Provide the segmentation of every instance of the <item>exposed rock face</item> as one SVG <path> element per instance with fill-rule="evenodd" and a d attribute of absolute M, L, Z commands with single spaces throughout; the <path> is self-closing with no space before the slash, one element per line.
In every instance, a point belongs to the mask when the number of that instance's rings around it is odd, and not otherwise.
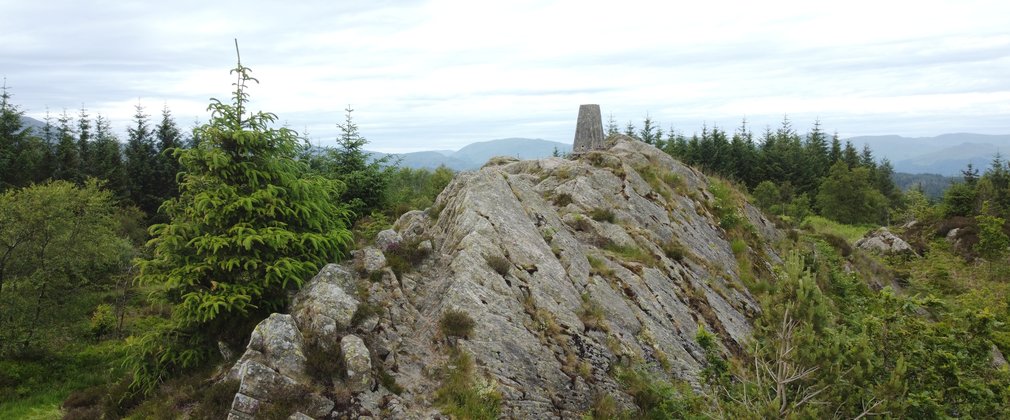
<path fill-rule="evenodd" d="M 578 418 L 589 410 L 596 393 L 611 395 L 620 405 L 631 406 L 631 400 L 611 373 L 615 363 L 644 363 L 657 373 L 695 382 L 705 357 L 694 338 L 699 325 L 718 334 L 726 352 L 736 352 L 752 333 L 750 319 L 760 308 L 740 279 L 742 270 L 714 211 L 716 198 L 708 191 L 709 179 L 650 145 L 622 136 L 608 138 L 609 150 L 584 152 L 575 160 L 552 158 L 533 161 L 501 160 L 472 173 L 460 173 L 439 196 L 431 210 L 406 212 L 383 237 L 400 237 L 398 245 L 432 250 L 422 263 L 398 276 L 386 268 L 370 279 L 330 266 L 296 295 L 293 310 L 298 328 L 338 342 L 349 374 L 345 384 L 356 392 L 354 407 L 335 415 L 428 418 L 439 414 L 432 401 L 440 383 L 436 372 L 448 362 L 447 340 L 439 332 L 439 317 L 448 309 L 461 309 L 477 322 L 472 334 L 454 344 L 473 358 L 478 373 L 503 395 L 501 415 L 508 418 Z M 762 240 L 750 240 L 748 250 L 755 272 L 767 272 L 778 258 L 769 245 L 782 235 L 750 205 L 737 203 L 736 213 Z M 378 309 L 375 323 L 360 323 L 355 328 L 342 321 L 350 306 L 337 289 L 359 304 Z M 374 379 L 379 367 L 404 389 L 395 397 Z M 368 290 L 367 296 L 356 296 L 354 290 Z M 362 369 L 373 371 L 357 378 Z M 603 309 L 594 315 L 591 307 Z"/>
<path fill-rule="evenodd" d="M 882 227 L 869 233 L 855 243 L 855 247 L 868 251 L 884 255 L 903 254 L 915 254 L 913 248 L 904 240 L 888 230 L 886 227 Z"/>
<path fill-rule="evenodd" d="M 440 196 L 434 207 L 444 207 L 436 220 L 421 221 L 418 214 L 406 214 L 395 227 L 433 240 L 435 259 L 401 281 L 416 285 L 409 300 L 420 316 L 415 320 L 392 317 L 391 323 L 404 339 L 397 352 L 398 380 L 415 394 L 436 387 L 418 374 L 425 366 L 439 363 L 435 323 L 440 313 L 449 308 L 461 308 L 477 320 L 473 338 L 459 342 L 495 380 L 504 397 L 505 416 L 535 418 L 576 417 L 588 409 L 595 390 L 615 394 L 622 402 L 619 384 L 606 373 L 620 358 L 666 364 L 671 375 L 694 381 L 703 358 L 694 338 L 699 323 L 720 334 L 728 348 L 738 347 L 751 333 L 747 315 L 757 311 L 757 304 L 741 284 L 737 265 L 726 236 L 710 212 L 706 178 L 652 147 L 626 138 L 616 140 L 608 152 L 589 152 L 576 161 L 553 158 L 488 166 L 476 173 L 460 174 Z M 603 307 L 607 332 L 586 328 L 579 316 L 584 296 Z M 664 171 L 681 181 L 679 188 L 651 184 L 636 169 L 648 167 L 654 173 Z M 742 215 L 762 233 L 776 240 L 778 232 L 752 208 L 743 208 Z M 513 268 L 502 277 L 486 263 L 489 256 L 504 256 Z M 679 244 L 686 254 L 678 260 L 665 255 L 664 244 Z M 614 222 L 594 220 L 589 214 L 598 208 L 612 211 Z M 589 377 L 581 376 L 568 360 L 589 362 Z M 628 258 L 628 249 L 641 251 L 646 257 Z M 559 333 L 545 333 L 549 325 L 555 325 Z"/>

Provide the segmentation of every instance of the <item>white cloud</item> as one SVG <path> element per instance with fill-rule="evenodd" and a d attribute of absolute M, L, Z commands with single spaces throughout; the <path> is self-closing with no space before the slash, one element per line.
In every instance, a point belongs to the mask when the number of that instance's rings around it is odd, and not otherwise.
<path fill-rule="evenodd" d="M 273 112 L 296 129 L 306 128 L 318 141 L 332 140 L 346 104 L 354 105 L 356 119 L 375 149 L 394 151 L 455 148 L 473 141 L 521 135 L 569 142 L 579 103 L 598 103 L 622 123 L 648 115 L 689 134 L 705 123 L 731 129 L 746 115 L 753 127 L 776 125 L 786 113 L 802 128 L 819 116 L 825 127 L 845 135 L 872 134 L 932 135 L 957 131 L 1007 133 L 1010 83 L 1003 74 L 1010 63 L 1010 37 L 1005 24 L 1010 5 L 997 1 L 843 2 L 776 1 L 772 2 L 537 1 L 489 2 L 458 1 L 298 2 L 65 2 L 20 2 L 5 9 L 0 70 L 14 88 L 15 100 L 36 117 L 50 109 L 87 107 L 112 118 L 115 127 L 126 127 L 138 99 L 154 115 L 166 103 L 184 126 L 204 116 L 208 97 L 228 98 L 234 56 L 233 37 L 241 41 L 243 61 L 263 83 L 251 89 L 255 106 Z"/>

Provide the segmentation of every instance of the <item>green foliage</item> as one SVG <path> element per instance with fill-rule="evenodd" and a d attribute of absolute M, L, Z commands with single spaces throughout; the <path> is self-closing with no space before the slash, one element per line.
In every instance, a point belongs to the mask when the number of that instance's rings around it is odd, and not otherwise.
<path fill-rule="evenodd" d="M 388 216 L 384 213 L 377 211 L 373 211 L 370 215 L 358 219 L 354 227 L 354 235 L 358 244 L 366 243 L 373 240 L 380 231 L 388 229 L 392 226 Z"/>
<path fill-rule="evenodd" d="M 817 199 L 817 204 L 823 216 L 836 221 L 849 224 L 858 223 L 871 223 L 884 220 L 886 216 L 887 202 L 884 196 L 874 188 L 869 170 L 865 168 L 850 169 L 843 163 L 836 163 L 831 169 L 828 175 L 821 184 Z"/>
<path fill-rule="evenodd" d="M 173 304 L 173 326 L 132 338 L 131 347 L 135 351 L 129 360 L 138 388 L 148 391 L 167 375 L 203 363 L 211 353 L 207 345 L 225 331 L 242 332 L 255 318 L 280 309 L 286 302 L 288 290 L 298 286 L 326 263 L 338 259 L 352 240 L 347 227 L 348 210 L 338 204 L 339 182 L 308 173 L 308 167 L 297 159 L 300 140 L 292 130 L 269 126 L 277 119 L 273 114 L 247 111 L 246 84 L 252 80 L 249 69 L 240 64 L 232 71 L 238 76 L 231 105 L 211 99 L 212 121 L 199 128 L 201 142 L 195 148 L 174 150 L 183 170 L 179 196 L 161 205 L 170 222 L 150 227 L 152 256 L 139 261 L 138 282 L 163 286 L 169 302 Z"/>
<path fill-rule="evenodd" d="M 426 169 L 399 168 L 387 175 L 388 181 L 385 192 L 385 214 L 392 219 L 398 218 L 402 214 L 413 209 L 424 209 L 432 206 L 436 198 L 453 178 L 454 172 L 443 165 L 433 171 Z M 431 216 L 437 219 L 437 214 Z"/>
<path fill-rule="evenodd" d="M 319 340 L 330 338 L 320 337 L 312 337 L 306 341 L 306 347 L 304 351 L 306 359 L 306 371 L 318 382 L 329 386 L 333 385 L 334 380 L 341 380 L 346 378 L 346 368 L 344 365 L 340 347 L 337 342 L 330 343 L 329 346 L 323 346 Z"/>
<path fill-rule="evenodd" d="M 703 325 L 699 325 L 695 338 L 705 355 L 705 365 L 702 371 L 702 377 L 708 385 L 712 386 L 723 383 L 729 376 L 729 371 L 730 365 L 721 355 L 715 334 L 707 331 Z"/>
<path fill-rule="evenodd" d="M 975 212 L 975 206 L 977 195 L 975 188 L 967 183 L 953 183 L 945 192 L 942 200 L 944 217 L 969 216 Z"/>
<path fill-rule="evenodd" d="M 617 377 L 624 387 L 624 391 L 631 395 L 639 409 L 638 418 L 651 419 L 697 419 L 706 418 L 704 414 L 706 403 L 704 398 L 694 393 L 686 383 L 673 383 L 659 379 L 642 367 L 636 368 L 618 368 Z"/>
<path fill-rule="evenodd" d="M 709 185 L 708 189 L 714 197 L 714 201 L 712 205 L 712 209 L 719 221 L 720 227 L 727 230 L 732 229 L 746 223 L 745 219 L 741 216 L 738 209 L 739 205 L 739 201 L 730 187 L 720 180 L 714 180 Z"/>
<path fill-rule="evenodd" d="M 975 216 L 978 227 L 978 241 L 974 246 L 974 250 L 984 259 L 989 262 L 991 268 L 993 264 L 1005 261 L 1010 245 L 1010 239 L 1004 231 L 1005 220 L 999 217 L 988 215 L 989 203 L 985 202 L 983 206 L 982 214 Z"/>
<path fill-rule="evenodd" d="M 472 360 L 465 351 L 453 349 L 450 360 L 452 366 L 448 368 L 441 385 L 436 392 L 435 399 L 436 404 L 447 414 L 455 418 L 478 420 L 483 419 L 498 419 L 502 397 L 500 393 L 491 382 L 477 374 Z"/>
<path fill-rule="evenodd" d="M 752 193 L 755 199 L 755 204 L 760 208 L 774 213 L 774 206 L 779 205 L 780 201 L 780 191 L 774 182 L 766 180 L 761 182 L 757 185 Z"/>
<path fill-rule="evenodd" d="M 329 178 L 341 181 L 344 186 L 339 197 L 340 201 L 347 204 L 354 220 L 380 210 L 386 197 L 386 190 L 390 184 L 390 178 L 395 170 L 387 165 L 391 158 L 389 156 L 373 160 L 363 148 L 369 142 L 360 133 L 352 117 L 353 109 L 348 106 L 345 110 L 345 122 L 337 125 L 341 132 L 337 140 L 337 148 L 326 148 L 322 154 L 313 156 L 308 160 L 312 167 L 321 174 Z"/>
<path fill-rule="evenodd" d="M 466 338 L 470 337 L 476 324 L 472 317 L 464 311 L 456 309 L 451 309 L 443 312 L 439 323 L 440 331 L 445 337 Z"/>
<path fill-rule="evenodd" d="M 48 339 L 38 334 L 53 330 L 39 327 L 46 325 L 67 324 L 74 321 L 60 318 L 59 303 L 73 299 L 75 293 L 106 279 L 110 274 L 122 268 L 129 256 L 128 244 L 118 236 L 111 194 L 101 189 L 98 182 L 89 179 L 82 188 L 66 181 L 55 181 L 7 191 L 0 195 L 0 356 L 19 347 L 23 349 Z"/>
<path fill-rule="evenodd" d="M 155 215 L 162 203 L 163 198 L 159 198 L 157 192 L 161 187 L 157 185 L 156 171 L 158 167 L 158 153 L 153 134 L 149 124 L 149 115 L 145 114 L 143 106 L 137 105 L 134 120 L 135 126 L 128 129 L 128 140 L 124 148 L 126 181 L 129 200 L 146 213 L 149 217 Z"/>
<path fill-rule="evenodd" d="M 103 303 L 97 306 L 90 319 L 90 330 L 92 335 L 97 338 L 101 338 L 112 331 L 115 327 L 116 321 L 112 305 Z"/>
<path fill-rule="evenodd" d="M 572 196 L 567 193 L 556 194 L 552 199 L 552 203 L 553 202 L 555 206 L 562 207 L 566 206 L 572 203 Z"/>
<path fill-rule="evenodd" d="M 607 266 L 605 261 L 599 258 L 592 255 L 586 255 L 587 260 L 590 265 L 591 270 L 591 274 L 601 275 L 605 277 L 610 277 L 614 274 L 612 269 Z"/>
<path fill-rule="evenodd" d="M 734 255 L 740 255 L 747 251 L 748 245 L 744 240 L 738 238 L 732 240 L 730 244 L 731 246 L 731 250 Z"/>

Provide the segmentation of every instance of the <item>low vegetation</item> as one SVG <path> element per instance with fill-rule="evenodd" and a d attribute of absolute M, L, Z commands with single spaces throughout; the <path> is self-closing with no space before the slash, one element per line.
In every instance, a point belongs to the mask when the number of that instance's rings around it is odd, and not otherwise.
<path fill-rule="evenodd" d="M 499 415 L 502 396 L 493 383 L 477 373 L 472 359 L 464 350 L 452 349 L 448 365 L 444 368 L 442 383 L 435 395 L 435 402 L 445 413 L 455 418 L 468 419 L 497 419 Z"/>
<path fill-rule="evenodd" d="M 458 309 L 451 309 L 444 312 L 441 317 L 439 323 L 440 332 L 447 338 L 469 338 L 472 334 L 476 324 L 472 317 L 467 313 Z"/>

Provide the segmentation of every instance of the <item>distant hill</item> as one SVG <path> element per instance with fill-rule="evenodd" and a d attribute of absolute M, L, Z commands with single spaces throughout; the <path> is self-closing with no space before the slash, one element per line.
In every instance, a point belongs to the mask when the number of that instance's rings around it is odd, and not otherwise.
<path fill-rule="evenodd" d="M 45 124 L 43 121 L 40 121 L 30 117 L 22 116 L 22 121 L 23 126 L 31 128 L 36 134 L 40 134 Z"/>
<path fill-rule="evenodd" d="M 481 167 L 493 156 L 510 156 L 522 159 L 533 159 L 551 156 L 556 149 L 560 153 L 569 153 L 572 145 L 539 139 L 515 138 L 502 139 L 480 142 L 470 144 L 457 151 L 429 151 L 395 154 L 400 160 L 398 165 L 403 167 L 432 169 L 442 165 L 455 170 L 473 170 Z M 373 156 L 380 157 L 387 154 L 372 151 Z"/>
<path fill-rule="evenodd" d="M 1010 156 L 1010 135 L 989 135 L 966 133 L 954 133 L 931 137 L 922 137 L 914 138 L 891 135 L 885 136 L 867 136 L 848 138 L 860 150 L 864 144 L 868 144 L 878 160 L 884 158 L 889 159 L 897 172 L 916 173 L 932 173 L 950 176 L 960 175 L 960 171 L 970 162 L 976 167 L 985 168 L 998 150 L 1005 156 Z"/>
<path fill-rule="evenodd" d="M 945 190 L 949 187 L 952 182 L 960 182 L 963 178 L 946 176 L 936 174 L 922 173 L 913 174 L 909 173 L 898 172 L 893 175 L 893 179 L 895 183 L 902 191 L 906 191 L 912 188 L 921 187 L 925 195 L 931 199 L 936 200 L 942 197 Z"/>

